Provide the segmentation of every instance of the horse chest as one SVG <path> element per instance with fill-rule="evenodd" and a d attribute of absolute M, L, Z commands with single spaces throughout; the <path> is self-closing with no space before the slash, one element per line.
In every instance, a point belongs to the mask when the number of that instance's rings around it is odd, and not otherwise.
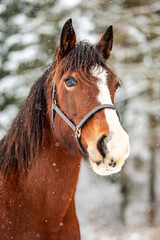
<path fill-rule="evenodd" d="M 31 194 L 29 190 L 26 196 L 24 192 L 18 191 L 16 193 L 16 198 L 11 192 L 7 197 L 4 193 L 4 197 L 0 203 L 3 203 L 2 207 L 3 211 L 0 211 L 0 235 L 3 240 L 13 239 L 20 240 L 34 240 L 39 238 L 45 240 L 75 239 L 78 239 L 79 233 L 78 222 L 76 216 L 74 203 L 74 199 L 67 200 L 67 195 L 62 195 L 62 197 L 59 201 L 59 204 L 56 203 L 56 208 L 53 201 L 49 201 L 45 192 L 37 194 L 36 191 Z M 68 236 L 66 235 L 66 231 L 68 232 Z M 72 231 L 72 236 L 70 235 Z M 67 230 L 70 229 L 70 231 Z"/>

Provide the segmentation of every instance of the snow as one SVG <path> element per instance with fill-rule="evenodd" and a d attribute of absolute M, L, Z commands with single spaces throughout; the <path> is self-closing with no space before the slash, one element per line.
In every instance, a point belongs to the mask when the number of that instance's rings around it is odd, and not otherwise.
<path fill-rule="evenodd" d="M 12 91 L 14 87 L 14 86 L 18 87 L 18 81 L 17 83 L 18 77 L 19 76 L 7 76 L 1 79 L 0 90 L 0 94 L 3 94 L 5 92 L 7 94 L 9 94 L 9 91 Z"/>
<path fill-rule="evenodd" d="M 24 24 L 26 24 L 28 20 L 28 18 L 22 13 L 23 14 L 18 14 L 15 16 L 11 18 L 11 20 L 15 25 L 20 26 L 24 26 Z"/>
<path fill-rule="evenodd" d="M 24 62 L 24 57 L 26 60 L 26 62 L 32 61 L 32 60 L 37 58 L 38 57 L 37 53 L 38 53 L 39 46 L 37 45 L 32 45 L 27 47 L 22 50 L 18 51 L 11 51 L 8 56 L 9 61 L 8 59 L 7 63 L 6 61 L 3 67 L 5 71 L 15 71 L 18 67 L 20 64 Z"/>
<path fill-rule="evenodd" d="M 136 27 L 132 26 L 127 26 L 126 29 L 127 31 L 131 36 L 134 42 L 135 41 L 144 42 L 145 38 L 145 35 L 140 32 Z"/>
<path fill-rule="evenodd" d="M 6 133 L 7 129 L 9 129 L 9 128 L 11 124 L 11 123 L 17 114 L 19 110 L 15 105 L 11 104 L 9 105 L 2 111 L 0 111 L 0 138 L 2 138 Z M 3 128 L 1 127 L 2 125 L 3 127 Z"/>
<path fill-rule="evenodd" d="M 108 5 L 104 5 L 104 10 L 100 9 L 99 0 L 90 1 L 74 0 L 61 0 L 48 10 L 46 5 L 44 10 L 39 11 L 36 18 L 28 17 L 22 9 L 21 13 L 9 18 L 7 23 L 0 17 L 1 38 L 0 59 L 0 63 L 5 71 L 9 71 L 9 75 L 1 77 L 0 82 L 0 102 L 2 106 L 5 102 L 5 95 L 12 98 L 16 99 L 20 102 L 24 101 L 28 94 L 30 87 L 33 83 L 41 74 L 45 70 L 38 67 L 28 69 L 18 74 L 19 68 L 25 63 L 33 63 L 35 58 L 43 61 L 44 65 L 51 62 L 51 57 L 48 53 L 52 53 L 51 40 L 52 35 L 56 37 L 60 35 L 60 30 L 66 20 L 72 17 L 78 40 L 86 39 L 94 44 L 100 39 L 100 35 L 111 23 L 114 27 L 114 43 L 118 40 L 113 48 L 111 61 L 115 71 L 122 80 L 125 89 L 119 90 L 117 94 L 116 105 L 119 111 L 125 111 L 122 115 L 122 121 L 124 126 L 130 137 L 131 145 L 131 154 L 120 174 L 109 177 L 100 177 L 94 174 L 89 164 L 83 163 L 80 174 L 76 196 L 76 206 L 83 240 L 160 240 L 160 234 L 159 226 L 160 220 L 160 212 L 159 208 L 160 198 L 160 176 L 159 172 L 160 166 L 159 156 L 160 132 L 159 124 L 160 101 L 159 95 L 160 91 L 159 79 L 160 71 L 160 59 L 159 55 L 160 43 L 160 35 L 159 16 L 160 2 L 129 8 L 124 8 L 125 1 L 114 1 Z M 155 161 L 155 181 L 156 205 L 155 227 L 149 226 L 150 204 L 149 200 L 150 188 L 150 176 L 149 169 L 153 156 Z M 0 112 L 0 139 L 5 135 L 10 126 L 11 122 L 18 112 L 18 108 L 11 103 Z M 0 14 L 5 12 L 8 5 L 12 3 L 8 0 L 4 1 L 0 5 Z M 7 24 L 13 27 L 12 22 L 18 30 L 10 34 L 5 35 L 6 28 Z M 49 49 L 45 52 L 44 45 L 40 45 L 40 39 L 47 35 L 45 45 L 49 44 Z M 38 4 L 39 0 L 23 0 L 23 3 Z M 127 188 L 127 194 L 122 194 L 124 184 Z M 23 50 L 13 50 L 16 45 L 20 46 Z M 151 124 L 149 119 L 151 115 L 156 118 Z M 53 161 L 53 170 L 59 171 Z M 9 54 L 3 60 L 3 54 L 9 52 Z M 151 149 L 151 143 L 154 147 L 154 157 Z M 58 141 L 54 146 L 59 147 Z M 54 19 L 58 20 L 54 25 Z M 152 97 L 149 91 L 152 91 Z M 157 126 L 154 125 L 156 121 Z"/>
<path fill-rule="evenodd" d="M 61 9 L 62 11 L 62 7 L 63 5 L 63 9 L 70 9 L 74 7 L 80 3 L 82 1 L 80 0 L 67 0 L 63 1 L 65 0 L 60 0 L 59 2 L 59 6 Z"/>
<path fill-rule="evenodd" d="M 126 212 L 126 225 L 123 225 L 120 220 L 121 216 L 121 208 L 122 196 L 120 193 L 120 185 L 110 181 L 115 176 L 109 177 L 101 177 L 93 173 L 89 166 L 89 163 L 83 162 L 81 169 L 76 195 L 76 206 L 80 227 L 82 240 L 137 240 L 159 240 L 158 236 L 160 236 L 160 228 L 143 227 L 144 223 L 146 225 L 147 220 L 143 214 L 148 212 L 147 207 L 144 203 L 141 198 L 137 198 L 136 195 L 133 196 L 135 201 L 129 206 Z"/>
<path fill-rule="evenodd" d="M 26 45 L 33 44 L 38 42 L 38 36 L 34 33 L 26 33 L 22 34 L 18 33 L 20 34 L 14 34 L 8 37 L 5 42 L 5 45 L 9 48 L 15 44 L 19 44 Z"/>
<path fill-rule="evenodd" d="M 0 13 L 1 15 L 4 11 L 5 13 L 6 7 L 6 6 L 2 4 L 0 4 Z"/>

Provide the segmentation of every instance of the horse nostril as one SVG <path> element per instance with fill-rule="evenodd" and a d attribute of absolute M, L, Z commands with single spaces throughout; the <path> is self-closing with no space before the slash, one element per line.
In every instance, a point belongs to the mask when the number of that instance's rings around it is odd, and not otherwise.
<path fill-rule="evenodd" d="M 109 164 L 109 166 L 114 168 L 115 167 L 117 163 L 112 159 L 111 160 Z"/>
<path fill-rule="evenodd" d="M 104 134 L 98 139 L 97 144 L 97 148 L 100 153 L 103 157 L 104 158 L 105 158 L 107 153 L 108 153 L 107 148 L 106 141 L 105 141 L 107 137 L 108 136 Z"/>
<path fill-rule="evenodd" d="M 98 165 L 96 166 L 98 166 L 102 163 L 99 161 L 94 162 Z"/>

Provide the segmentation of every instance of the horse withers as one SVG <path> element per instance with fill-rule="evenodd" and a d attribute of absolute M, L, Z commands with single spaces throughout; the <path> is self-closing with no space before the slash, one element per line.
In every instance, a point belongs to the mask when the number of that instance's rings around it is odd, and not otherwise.
<path fill-rule="evenodd" d="M 80 231 L 75 209 L 75 192 L 82 158 L 89 159 L 93 171 L 100 175 L 109 175 L 120 171 L 125 161 L 129 154 L 129 140 L 128 136 L 121 126 L 117 111 L 114 105 L 114 97 L 116 90 L 120 84 L 118 79 L 106 63 L 112 49 L 113 37 L 112 25 L 109 27 L 95 46 L 83 41 L 76 44 L 76 36 L 72 25 L 72 21 L 70 18 L 64 25 L 61 33 L 60 44 L 54 54 L 52 64 L 40 78 L 35 82 L 25 103 L 18 115 L 13 122 L 10 129 L 7 134 L 0 142 L 0 240 L 7 240 L 11 239 L 20 240 L 34 240 L 38 239 L 47 240 L 76 240 L 80 239 Z"/>

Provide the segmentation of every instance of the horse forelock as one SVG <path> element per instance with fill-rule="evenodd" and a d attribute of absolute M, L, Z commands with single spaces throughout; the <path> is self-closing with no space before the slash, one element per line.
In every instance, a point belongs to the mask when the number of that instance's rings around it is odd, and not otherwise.
<path fill-rule="evenodd" d="M 90 69 L 98 67 L 106 68 L 106 62 L 105 60 L 95 46 L 85 41 L 80 41 L 79 43 L 75 44 L 74 48 L 68 53 L 66 57 L 64 57 L 57 66 L 61 65 L 60 66 L 59 78 L 61 78 L 65 72 L 75 72 L 79 73 L 80 76 L 81 74 L 82 80 L 87 82 L 91 80 L 87 77 L 89 77 L 91 73 Z"/>

